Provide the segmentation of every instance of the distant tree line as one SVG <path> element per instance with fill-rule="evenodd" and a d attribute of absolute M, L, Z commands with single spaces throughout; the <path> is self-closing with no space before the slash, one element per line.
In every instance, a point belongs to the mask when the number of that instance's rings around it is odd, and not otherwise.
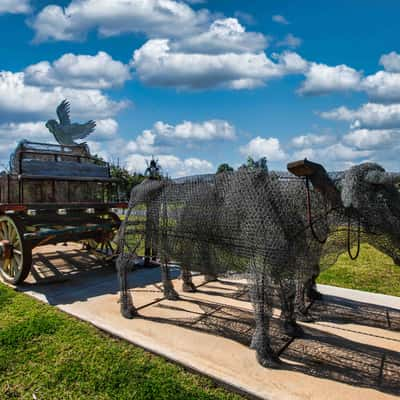
<path fill-rule="evenodd" d="M 256 169 L 260 169 L 260 168 L 266 171 L 268 171 L 267 162 L 267 158 L 263 157 L 256 161 L 251 157 L 249 156 L 246 163 L 242 164 L 239 168 L 245 168 L 253 170 Z M 230 172 L 234 172 L 234 168 L 227 163 L 223 163 L 218 166 L 216 173 Z"/>

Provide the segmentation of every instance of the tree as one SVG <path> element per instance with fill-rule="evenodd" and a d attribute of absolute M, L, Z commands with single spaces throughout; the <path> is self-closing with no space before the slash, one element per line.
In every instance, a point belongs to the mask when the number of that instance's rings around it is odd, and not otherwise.
<path fill-rule="evenodd" d="M 119 180 L 118 188 L 120 193 L 124 199 L 129 199 L 131 191 L 133 187 L 139 184 L 145 179 L 145 175 L 135 173 L 131 173 L 128 169 L 117 164 L 112 163 L 110 166 L 110 171 L 111 177 L 116 178 Z"/>
<path fill-rule="evenodd" d="M 242 165 L 242 168 L 246 168 L 254 170 L 255 169 L 261 169 L 267 172 L 268 172 L 267 159 L 266 157 L 262 157 L 257 161 L 255 161 L 250 155 L 247 160 L 247 163 Z"/>
<path fill-rule="evenodd" d="M 231 172 L 233 172 L 234 171 L 233 167 L 232 167 L 227 163 L 223 163 L 218 166 L 217 171 L 216 173 Z"/>
<path fill-rule="evenodd" d="M 119 160 L 115 161 L 109 161 L 110 173 L 111 177 L 118 179 L 118 193 L 121 200 L 127 200 L 130 198 L 130 194 L 133 187 L 141 183 L 146 177 L 142 174 L 135 173 L 131 173 L 127 168 L 120 165 Z M 100 155 L 94 154 L 92 158 L 95 164 L 100 165 L 104 165 L 105 161 Z"/>

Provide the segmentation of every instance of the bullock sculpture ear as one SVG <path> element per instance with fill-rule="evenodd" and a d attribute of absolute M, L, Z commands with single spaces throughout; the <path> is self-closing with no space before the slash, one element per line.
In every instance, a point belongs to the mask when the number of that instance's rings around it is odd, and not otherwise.
<path fill-rule="evenodd" d="M 392 173 L 386 172 L 382 170 L 376 170 L 376 169 L 368 172 L 365 176 L 365 181 L 372 184 L 380 185 L 395 184 L 400 182 L 400 173 Z"/>
<path fill-rule="evenodd" d="M 312 183 L 313 187 L 327 197 L 333 204 L 337 205 L 341 204 L 341 199 L 340 194 L 334 183 L 329 176 L 323 166 L 317 163 L 305 159 L 303 160 L 295 161 L 287 164 L 288 171 L 299 177 L 308 177 Z"/>

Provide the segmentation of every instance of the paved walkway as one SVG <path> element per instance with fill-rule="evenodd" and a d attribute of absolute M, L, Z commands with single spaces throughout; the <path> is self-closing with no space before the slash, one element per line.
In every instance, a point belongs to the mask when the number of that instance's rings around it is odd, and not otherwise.
<path fill-rule="evenodd" d="M 325 295 L 325 300 L 314 304 L 311 309 L 319 322 L 305 325 L 306 337 L 291 342 L 285 337 L 276 335 L 273 345 L 283 351 L 281 357 L 287 363 L 284 370 L 263 369 L 256 361 L 254 352 L 248 346 L 254 328 L 250 303 L 243 283 L 239 281 L 222 281 L 201 285 L 201 277 L 195 277 L 195 283 L 199 286 L 197 294 L 181 293 L 180 301 L 168 301 L 163 298 L 160 286 L 160 273 L 157 269 L 139 270 L 130 274 L 135 303 L 141 316 L 129 321 L 120 317 L 116 273 L 110 269 L 95 266 L 89 256 L 78 247 L 48 246 L 36 250 L 34 269 L 27 282 L 20 289 L 32 296 L 57 307 L 108 332 L 209 376 L 233 388 L 258 398 L 282 400 L 286 399 L 363 400 L 395 399 L 400 393 L 400 298 L 325 286 L 319 287 Z M 275 320 L 272 329 L 278 334 L 280 324 Z M 175 289 L 180 290 L 180 281 L 174 280 Z M 178 277 L 178 270 L 173 270 L 173 276 Z"/>

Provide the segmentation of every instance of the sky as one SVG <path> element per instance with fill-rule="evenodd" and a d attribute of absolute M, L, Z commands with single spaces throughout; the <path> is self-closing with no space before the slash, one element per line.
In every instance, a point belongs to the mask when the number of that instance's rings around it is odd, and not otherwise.
<path fill-rule="evenodd" d="M 43 0 L 0 0 L 0 164 L 6 168 L 10 153 L 21 139 L 45 142 L 55 141 L 45 126 L 47 119 L 56 119 L 55 109 L 64 98 L 70 101 L 72 122 L 97 121 L 97 130 L 86 139 L 92 152 L 137 172 L 143 172 L 152 156 L 158 159 L 165 173 L 172 177 L 214 172 L 222 162 L 238 167 L 250 156 L 256 159 L 267 157 L 269 169 L 284 170 L 288 162 L 303 158 L 322 163 L 328 170 L 342 170 L 360 162 L 376 162 L 391 171 L 399 170 L 400 130 L 400 56 L 399 27 L 400 3 L 395 0 L 338 0 L 334 2 L 266 0 L 83 0 L 50 1 Z"/>

